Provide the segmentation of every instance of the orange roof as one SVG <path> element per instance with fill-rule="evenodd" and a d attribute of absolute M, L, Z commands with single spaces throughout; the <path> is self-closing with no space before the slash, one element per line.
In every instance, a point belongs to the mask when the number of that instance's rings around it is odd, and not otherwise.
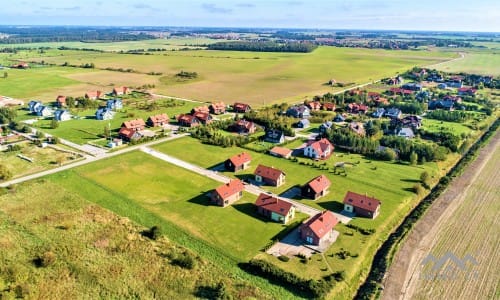
<path fill-rule="evenodd" d="M 178 122 L 190 123 L 197 122 L 198 122 L 196 117 L 191 115 L 187 115 L 182 114 L 177 117 Z"/>
<path fill-rule="evenodd" d="M 275 146 L 270 151 L 270 153 L 276 154 L 283 157 L 286 157 L 292 154 L 293 151 L 287 148 L 283 147 Z"/>
<path fill-rule="evenodd" d="M 154 116 L 150 116 L 149 118 L 153 123 L 164 122 L 168 122 L 168 118 L 167 114 L 163 113 L 163 114 L 156 115 Z"/>
<path fill-rule="evenodd" d="M 309 102 L 308 104 L 311 109 L 319 109 L 321 107 L 321 103 L 318 101 L 312 101 L 314 102 Z"/>
<path fill-rule="evenodd" d="M 324 138 L 323 138 L 318 141 L 312 141 L 308 142 L 308 146 L 311 146 L 319 156 L 323 156 L 326 151 L 330 148 L 330 154 L 333 152 L 334 148 L 334 147 L 328 139 Z"/>
<path fill-rule="evenodd" d="M 91 91 L 84 94 L 89 98 L 99 98 L 102 94 L 102 92 L 100 91 Z"/>
<path fill-rule="evenodd" d="M 261 165 L 258 165 L 258 166 L 254 172 L 254 175 L 258 175 L 262 177 L 263 178 L 267 178 L 272 180 L 277 181 L 282 174 L 286 174 L 282 171 L 278 169 L 272 168 L 274 167 L 269 167 Z"/>
<path fill-rule="evenodd" d="M 329 179 L 324 175 L 319 175 L 321 176 L 316 177 L 306 184 L 309 185 L 314 192 L 319 193 L 324 190 L 330 187 L 331 183 Z"/>
<path fill-rule="evenodd" d="M 226 107 L 224 103 L 225 102 L 215 102 L 217 103 L 212 103 L 211 106 L 215 109 L 225 109 Z"/>
<path fill-rule="evenodd" d="M 56 98 L 56 101 L 59 103 L 66 103 L 66 96 L 60 95 Z"/>
<path fill-rule="evenodd" d="M 230 180 L 230 182 L 226 184 L 222 185 L 215 189 L 215 192 L 223 199 L 225 199 L 235 194 L 242 192 L 244 188 L 243 182 L 238 179 L 233 179 L 235 180 Z"/>
<path fill-rule="evenodd" d="M 310 228 L 313 233 L 320 239 L 333 229 L 333 227 L 337 225 L 339 221 L 335 215 L 330 211 L 327 210 L 314 216 L 302 225 Z"/>
<path fill-rule="evenodd" d="M 280 199 L 276 197 L 263 193 L 261 193 L 255 203 L 256 206 L 261 207 L 269 211 L 274 212 L 280 215 L 285 216 L 290 212 L 290 210 L 293 206 L 292 204 L 286 201 Z"/>
<path fill-rule="evenodd" d="M 248 121 L 244 119 L 241 119 L 236 122 L 236 126 L 244 127 L 248 129 L 249 130 L 251 129 L 249 128 L 255 127 L 255 123 L 254 123 L 250 121 Z"/>
<path fill-rule="evenodd" d="M 382 205 L 380 201 L 374 198 L 371 198 L 366 195 L 359 194 L 349 191 L 348 191 L 344 198 L 343 203 L 346 204 L 352 205 L 352 206 L 361 208 L 368 211 L 375 212 L 380 205 Z"/>
<path fill-rule="evenodd" d="M 122 127 L 119 132 L 119 135 L 121 135 L 125 136 L 130 139 L 134 134 L 135 132 L 134 130 L 129 128 L 123 127 Z"/>
<path fill-rule="evenodd" d="M 198 112 L 205 113 L 209 113 L 209 108 L 206 106 L 199 106 L 194 108 L 193 107 L 193 112 L 197 113 Z"/>
<path fill-rule="evenodd" d="M 228 159 L 232 162 L 232 164 L 235 166 L 240 166 L 246 163 L 251 161 L 251 157 L 248 153 L 244 152 L 241 153 L 236 155 Z"/>
<path fill-rule="evenodd" d="M 122 127 L 130 128 L 143 127 L 145 126 L 145 123 L 143 119 L 134 119 L 136 120 L 125 121 L 122 125 Z"/>

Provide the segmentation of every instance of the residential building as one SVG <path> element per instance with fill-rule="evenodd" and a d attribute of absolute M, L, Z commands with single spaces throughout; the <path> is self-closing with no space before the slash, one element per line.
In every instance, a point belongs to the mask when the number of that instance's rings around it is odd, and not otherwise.
<path fill-rule="evenodd" d="M 324 138 L 321 139 L 317 141 L 309 141 L 304 149 L 304 155 L 305 157 L 309 157 L 315 159 L 326 159 L 330 157 L 334 150 L 334 147 L 328 139 Z"/>
<path fill-rule="evenodd" d="M 366 132 L 363 123 L 359 122 L 358 122 L 352 121 L 354 122 L 349 123 L 348 127 L 350 131 L 351 131 L 356 134 L 360 136 L 365 136 Z"/>
<path fill-rule="evenodd" d="M 320 175 L 310 181 L 301 188 L 301 193 L 303 197 L 315 200 L 321 197 L 326 195 L 331 184 L 330 180 L 324 175 Z"/>
<path fill-rule="evenodd" d="M 36 114 L 39 109 L 40 111 L 40 107 L 43 106 L 42 102 L 40 101 L 33 100 L 28 103 L 28 111 L 29 109 L 30 113 L 34 113 Z"/>
<path fill-rule="evenodd" d="M 196 112 L 192 115 L 195 117 L 203 124 L 205 125 L 210 124 L 213 120 L 212 116 L 208 113 L 200 112 Z"/>
<path fill-rule="evenodd" d="M 276 146 L 269 150 L 269 154 L 270 154 L 277 157 L 281 157 L 287 159 L 289 159 L 291 156 L 293 152 L 292 150 L 287 148 Z"/>
<path fill-rule="evenodd" d="M 210 113 L 218 115 L 219 114 L 224 114 L 226 111 L 226 106 L 224 102 L 218 102 L 216 103 L 212 103 L 209 107 L 209 111 Z"/>
<path fill-rule="evenodd" d="M 144 120 L 139 118 L 140 119 L 137 119 L 126 121 L 123 123 L 122 123 L 121 127 L 125 127 L 125 128 L 134 130 L 135 131 L 139 131 L 144 130 L 146 124 L 145 124 Z"/>
<path fill-rule="evenodd" d="M 378 108 L 372 113 L 372 117 L 377 118 L 381 118 L 385 113 L 385 109 L 383 108 Z"/>
<path fill-rule="evenodd" d="M 308 107 L 304 105 L 299 105 L 301 106 L 293 106 L 288 109 L 286 113 L 287 116 L 297 118 L 309 118 L 310 116 L 310 111 Z"/>
<path fill-rule="evenodd" d="M 310 125 L 310 121 L 307 119 L 303 119 L 301 120 L 295 125 L 299 128 L 308 128 Z"/>
<path fill-rule="evenodd" d="M 104 93 L 101 91 L 90 91 L 85 94 L 85 98 L 92 100 L 96 100 L 104 96 Z"/>
<path fill-rule="evenodd" d="M 264 141 L 272 143 L 283 143 L 285 140 L 285 136 L 282 130 L 274 129 L 268 128 L 270 129 L 266 129 L 266 133 L 264 139 Z"/>
<path fill-rule="evenodd" d="M 98 108 L 95 114 L 96 119 L 99 120 L 109 120 L 113 119 L 114 115 L 114 113 L 111 109 L 105 108 Z"/>
<path fill-rule="evenodd" d="M 66 121 L 71 119 L 71 115 L 68 110 L 59 109 L 55 111 L 54 116 L 55 120 L 58 121 Z"/>
<path fill-rule="evenodd" d="M 60 95 L 56 98 L 56 106 L 60 108 L 66 107 L 66 96 Z"/>
<path fill-rule="evenodd" d="M 121 87 L 117 87 L 113 88 L 112 95 L 115 96 L 126 95 L 131 93 L 131 92 L 130 88 L 123 86 L 119 86 Z"/>
<path fill-rule="evenodd" d="M 51 108 L 53 107 L 45 106 L 39 106 L 37 112 L 36 111 L 37 116 L 45 117 L 52 116 L 54 112 L 55 111 Z"/>
<path fill-rule="evenodd" d="M 320 110 L 322 106 L 320 102 L 318 101 L 311 101 L 313 102 L 308 102 L 307 105 L 310 109 L 312 111 L 316 111 Z"/>
<path fill-rule="evenodd" d="M 402 85 L 402 88 L 405 90 L 417 91 L 421 91 L 422 89 L 422 85 L 417 83 L 406 83 Z"/>
<path fill-rule="evenodd" d="M 329 102 L 326 102 L 322 104 L 322 109 L 328 111 L 335 111 L 336 107 L 337 106 L 333 103 Z"/>
<path fill-rule="evenodd" d="M 133 141 L 135 141 L 141 139 L 143 136 L 140 132 L 135 130 L 131 128 L 122 127 L 119 131 L 119 134 L 118 134 L 121 139 L 128 142 Z"/>
<path fill-rule="evenodd" d="M 286 174 L 282 171 L 281 170 L 266 166 L 262 165 L 258 165 L 258 166 L 254 172 L 255 177 L 255 181 L 258 183 L 265 184 L 273 186 L 278 186 L 282 185 L 285 181 Z"/>
<path fill-rule="evenodd" d="M 194 115 L 196 113 L 202 113 L 209 114 L 210 112 L 210 110 L 208 106 L 205 105 L 203 106 L 194 107 L 191 111 L 191 114 Z"/>
<path fill-rule="evenodd" d="M 397 134 L 399 137 L 403 137 L 407 139 L 411 139 L 415 137 L 415 135 L 412 129 L 408 127 L 404 127 L 400 129 Z"/>
<path fill-rule="evenodd" d="M 240 119 L 233 124 L 232 129 L 234 131 L 240 134 L 254 134 L 257 128 L 256 124 L 254 122 L 248 121 L 244 119 Z"/>
<path fill-rule="evenodd" d="M 299 231 L 301 238 L 305 243 L 318 246 L 325 241 L 330 239 L 334 237 L 333 229 L 339 222 L 338 218 L 330 211 L 327 210 L 317 214 L 308 220 L 299 227 Z"/>
<path fill-rule="evenodd" d="M 169 119 L 167 115 L 168 114 L 162 113 L 164 114 L 160 114 L 152 116 L 151 116 L 147 119 L 146 124 L 151 127 L 160 127 L 168 124 L 169 123 Z"/>
<path fill-rule="evenodd" d="M 390 108 L 385 111 L 385 116 L 392 119 L 397 119 L 401 118 L 402 114 L 401 110 L 397 108 Z"/>
<path fill-rule="evenodd" d="M 295 217 L 295 207 L 289 202 L 280 199 L 271 195 L 261 193 L 257 199 L 255 203 L 258 213 L 276 222 L 286 224 Z"/>
<path fill-rule="evenodd" d="M 251 158 L 250 153 L 249 155 L 246 151 L 241 153 L 233 156 L 225 161 L 224 166 L 225 164 L 225 169 L 229 171 L 235 172 L 246 169 L 250 166 Z"/>
<path fill-rule="evenodd" d="M 347 110 L 348 112 L 353 114 L 366 113 L 367 109 L 368 111 L 368 106 L 367 106 L 363 104 L 351 103 L 347 105 Z"/>
<path fill-rule="evenodd" d="M 239 113 L 245 113 L 250 112 L 251 108 L 250 105 L 244 103 L 240 103 L 236 102 L 235 104 L 234 102 L 233 108 L 234 112 Z"/>
<path fill-rule="evenodd" d="M 111 100 L 107 100 L 106 105 L 107 108 L 113 110 L 119 110 L 123 108 L 123 104 L 121 99 L 109 99 Z"/>
<path fill-rule="evenodd" d="M 218 187 L 211 193 L 210 198 L 212 203 L 219 206 L 225 207 L 232 204 L 238 200 L 243 196 L 244 186 L 243 182 L 238 179 L 233 179 L 235 180 L 230 180 L 230 182 L 222 185 Z"/>
<path fill-rule="evenodd" d="M 333 122 L 329 121 L 327 121 L 325 122 L 319 126 L 319 130 L 318 128 L 320 134 L 324 134 L 325 133 L 330 129 L 332 128 L 333 124 Z"/>
<path fill-rule="evenodd" d="M 193 127 L 201 125 L 201 122 L 195 117 L 191 115 L 183 114 L 182 114 L 177 117 L 177 120 L 180 126 L 189 127 Z"/>
<path fill-rule="evenodd" d="M 373 197 L 369 197 L 366 195 L 359 194 L 349 191 L 348 191 L 343 200 L 344 205 L 344 209 L 346 212 L 353 213 L 360 216 L 365 217 L 372 218 L 372 219 L 376 218 L 380 211 L 381 202 Z"/>

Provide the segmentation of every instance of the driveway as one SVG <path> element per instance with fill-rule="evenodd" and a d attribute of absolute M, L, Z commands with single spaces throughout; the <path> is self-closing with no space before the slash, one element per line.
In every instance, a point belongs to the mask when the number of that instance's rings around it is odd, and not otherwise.
<path fill-rule="evenodd" d="M 276 243 L 269 249 L 265 252 L 278 257 L 282 255 L 289 256 L 295 256 L 299 254 L 304 255 L 307 259 L 313 254 L 317 252 L 310 248 L 304 246 L 297 228 L 296 228 L 280 241 Z"/>

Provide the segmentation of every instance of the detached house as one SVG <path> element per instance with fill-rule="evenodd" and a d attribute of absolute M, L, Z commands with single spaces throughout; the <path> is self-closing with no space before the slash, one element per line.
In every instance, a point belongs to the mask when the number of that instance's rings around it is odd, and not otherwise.
<path fill-rule="evenodd" d="M 329 158 L 332 153 L 333 153 L 334 147 L 328 139 L 324 138 L 321 139 L 317 141 L 309 141 L 304 149 L 304 153 L 303 153 L 305 157 L 309 157 L 315 159 L 325 159 Z"/>
<path fill-rule="evenodd" d="M 226 111 L 226 105 L 223 103 L 225 102 L 218 102 L 216 103 L 212 103 L 209 107 L 209 111 L 210 113 L 218 115 L 219 114 L 224 114 Z"/>
<path fill-rule="evenodd" d="M 281 157 L 286 159 L 290 158 L 293 152 L 293 151 L 287 148 L 281 147 L 275 146 L 277 147 L 273 147 L 270 151 L 269 149 L 269 154 L 270 154 L 277 157 Z"/>
<path fill-rule="evenodd" d="M 201 123 L 205 125 L 209 124 L 213 121 L 212 116 L 208 113 L 201 112 L 197 112 L 192 115 L 197 118 Z"/>
<path fill-rule="evenodd" d="M 367 195 L 363 195 L 348 191 L 343 200 L 344 205 L 344 209 L 346 212 L 353 213 L 360 216 L 374 219 L 379 214 L 380 210 L 381 202 L 374 198 L 368 197 Z"/>
<path fill-rule="evenodd" d="M 60 95 L 56 98 L 56 106 L 60 108 L 65 107 L 66 105 L 66 96 Z"/>
<path fill-rule="evenodd" d="M 327 132 L 328 130 L 332 128 L 333 124 L 333 122 L 329 121 L 327 121 L 325 122 L 319 126 L 319 133 L 323 134 Z"/>
<path fill-rule="evenodd" d="M 128 87 L 122 86 L 118 87 L 113 88 L 112 95 L 116 96 L 125 95 L 129 94 L 131 91 Z"/>
<path fill-rule="evenodd" d="M 359 122 L 351 122 L 348 127 L 350 131 L 360 136 L 365 136 L 365 129 L 363 123 Z"/>
<path fill-rule="evenodd" d="M 151 127 L 158 127 L 166 125 L 169 123 L 169 119 L 167 115 L 167 114 L 164 113 L 162 114 L 151 116 L 147 119 L 146 124 Z"/>
<path fill-rule="evenodd" d="M 92 100 L 96 100 L 100 98 L 105 95 L 104 94 L 102 91 L 90 91 L 85 94 L 85 98 Z"/>
<path fill-rule="evenodd" d="M 282 185 L 285 181 L 286 174 L 282 171 L 274 168 L 261 165 L 258 165 L 258 166 L 254 172 L 255 177 L 255 181 L 258 183 L 262 183 L 273 186 L 278 186 Z"/>
<path fill-rule="evenodd" d="M 390 108 L 385 112 L 385 116 L 392 119 L 397 119 L 401 118 L 402 114 L 401 110 L 397 108 Z"/>
<path fill-rule="evenodd" d="M 336 107 L 336 105 L 335 104 L 330 102 L 325 102 L 327 103 L 323 103 L 322 108 L 323 110 L 330 111 L 335 111 Z"/>
<path fill-rule="evenodd" d="M 121 139 L 128 142 L 138 140 L 142 138 L 143 136 L 140 132 L 130 128 L 122 127 L 119 131 L 119 133 L 118 134 Z"/>
<path fill-rule="evenodd" d="M 316 111 L 320 110 L 322 106 L 320 102 L 318 101 L 312 101 L 314 102 L 310 102 L 307 104 L 310 109 L 310 110 L 315 111 Z"/>
<path fill-rule="evenodd" d="M 134 120 L 126 121 L 120 126 L 123 128 L 131 129 L 135 131 L 139 131 L 144 130 L 146 124 L 145 123 L 143 119 L 136 119 Z"/>
<path fill-rule="evenodd" d="M 53 115 L 54 111 L 51 107 L 47 106 L 39 106 L 37 112 L 36 111 L 37 116 L 46 117 Z"/>
<path fill-rule="evenodd" d="M 191 127 L 199 126 L 201 123 L 197 118 L 191 115 L 179 115 L 177 118 L 177 120 L 180 126 Z"/>
<path fill-rule="evenodd" d="M 301 106 L 294 106 L 289 108 L 286 113 L 287 116 L 297 118 L 309 118 L 310 116 L 310 111 L 308 107 L 304 105 L 299 105 Z"/>
<path fill-rule="evenodd" d="M 230 180 L 230 182 L 226 184 L 220 186 L 213 191 L 210 196 L 211 202 L 216 205 L 224 207 L 230 205 L 235 202 L 241 198 L 243 194 L 244 186 L 243 182 L 238 179 L 233 179 L 235 180 Z"/>
<path fill-rule="evenodd" d="M 321 197 L 326 195 L 331 184 L 330 180 L 324 175 L 319 175 L 321 176 L 316 177 L 306 184 L 301 188 L 301 193 L 303 197 L 308 198 L 315 200 Z"/>
<path fill-rule="evenodd" d="M 347 105 L 347 110 L 348 112 L 353 114 L 366 113 L 367 109 L 368 111 L 368 106 L 361 104 L 351 103 Z"/>
<path fill-rule="evenodd" d="M 468 88 L 462 87 L 457 89 L 458 93 L 458 95 L 465 96 L 475 96 L 477 89 L 472 88 Z"/>
<path fill-rule="evenodd" d="M 106 105 L 107 108 L 113 110 L 118 110 L 123 108 L 123 104 L 121 99 L 109 99 L 111 100 L 107 100 Z"/>
<path fill-rule="evenodd" d="M 56 121 L 66 121 L 71 119 L 71 115 L 68 110 L 66 110 L 58 109 L 60 110 L 56 110 L 54 114 L 54 117 Z"/>
<path fill-rule="evenodd" d="M 95 116 L 97 120 L 110 120 L 113 118 L 114 114 L 114 113 L 111 109 L 105 108 L 100 108 L 96 111 Z"/>
<path fill-rule="evenodd" d="M 251 161 L 251 157 L 248 153 L 244 152 L 239 154 L 238 154 L 226 160 L 224 164 L 225 165 L 225 169 L 229 171 L 235 172 L 246 169 L 249 167 Z"/>
<path fill-rule="evenodd" d="M 42 102 L 33 100 L 28 103 L 28 109 L 30 112 L 31 113 L 35 113 L 43 106 Z"/>
<path fill-rule="evenodd" d="M 333 228 L 337 225 L 339 221 L 335 215 L 330 211 L 323 211 L 325 212 L 319 213 L 308 220 L 299 227 L 299 231 L 301 238 L 305 243 L 318 246 L 324 242 L 335 237 L 334 233 Z"/>
<path fill-rule="evenodd" d="M 382 118 L 385 113 L 385 109 L 383 108 L 377 108 L 376 111 L 375 110 L 372 114 L 372 117 L 377 118 Z"/>
<path fill-rule="evenodd" d="M 199 112 L 209 114 L 210 112 L 210 111 L 209 107 L 205 105 L 206 106 L 201 106 L 195 107 L 192 109 L 191 114 L 195 115 L 194 114 Z"/>
<path fill-rule="evenodd" d="M 244 103 L 240 103 L 236 102 L 238 103 L 234 103 L 233 108 L 234 112 L 239 113 L 245 113 L 250 112 L 251 108 L 250 105 Z"/>
<path fill-rule="evenodd" d="M 399 137 L 403 137 L 407 139 L 411 139 L 415 137 L 415 135 L 412 129 L 408 127 L 402 127 L 397 134 Z"/>
<path fill-rule="evenodd" d="M 255 203 L 258 213 L 276 222 L 286 224 L 295 217 L 295 208 L 292 204 L 288 202 L 264 193 L 261 193 Z"/>
<path fill-rule="evenodd" d="M 234 123 L 232 127 L 234 131 L 240 134 L 252 134 L 256 132 L 257 127 L 254 122 L 248 121 L 244 119 L 241 119 Z"/>
<path fill-rule="evenodd" d="M 284 132 L 276 129 L 267 129 L 266 132 L 264 139 L 264 141 L 272 143 L 282 143 L 285 141 L 285 137 Z"/>

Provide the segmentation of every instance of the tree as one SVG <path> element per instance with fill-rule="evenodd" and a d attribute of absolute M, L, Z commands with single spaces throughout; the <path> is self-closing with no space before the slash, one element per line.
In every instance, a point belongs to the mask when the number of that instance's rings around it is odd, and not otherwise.
<path fill-rule="evenodd" d="M 411 152 L 410 157 L 410 165 L 414 166 L 415 165 L 416 165 L 418 160 L 418 156 L 415 152 Z"/>
<path fill-rule="evenodd" d="M 0 179 L 3 180 L 7 180 L 11 179 L 13 175 L 11 171 L 4 165 L 0 165 Z"/>
<path fill-rule="evenodd" d="M 430 176 L 428 172 L 427 171 L 423 171 L 420 176 L 420 180 L 421 182 L 424 187 L 429 188 L 430 186 Z"/>
<path fill-rule="evenodd" d="M 52 119 L 50 126 L 51 129 L 55 129 L 58 128 L 59 124 L 57 120 L 55 119 L 56 118 Z"/>
<path fill-rule="evenodd" d="M 3 78 L 5 79 L 8 78 L 8 72 L 4 72 Z"/>
<path fill-rule="evenodd" d="M 105 126 L 104 129 L 104 136 L 107 140 L 111 135 L 109 126 Z"/>

